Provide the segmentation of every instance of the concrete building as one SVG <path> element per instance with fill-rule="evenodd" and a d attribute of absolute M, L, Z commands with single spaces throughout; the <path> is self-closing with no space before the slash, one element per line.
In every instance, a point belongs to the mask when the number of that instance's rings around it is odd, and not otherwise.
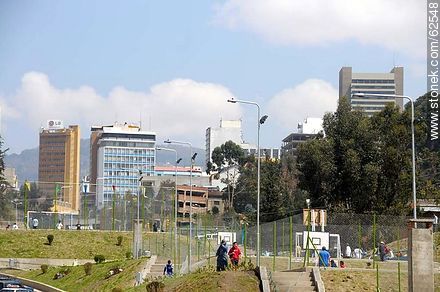
<path fill-rule="evenodd" d="M 295 154 L 297 149 L 298 145 L 306 141 L 314 138 L 321 134 L 324 135 L 323 125 L 323 120 L 320 118 L 306 118 L 303 123 L 299 123 L 297 129 L 297 133 L 292 133 L 282 140 L 282 144 L 281 151 L 284 153 L 291 153 Z"/>
<path fill-rule="evenodd" d="M 187 179 L 186 177 L 187 181 L 191 174 L 191 168 L 189 167 L 185 167 L 177 166 L 177 170 L 175 166 L 167 165 L 165 166 L 156 166 L 155 169 L 155 175 L 158 176 L 175 176 L 176 174 L 176 169 L 177 171 L 177 176 L 181 176 L 188 177 Z M 192 174 L 193 178 L 195 177 L 199 177 L 205 175 L 202 170 L 202 167 L 198 166 L 193 166 L 192 169 Z"/>
<path fill-rule="evenodd" d="M 211 155 L 213 150 L 217 147 L 223 144 L 228 141 L 232 141 L 238 145 L 242 145 L 243 143 L 241 124 L 241 120 L 220 120 L 220 124 L 218 128 L 210 127 L 206 129 L 206 144 L 205 163 L 211 162 Z"/>
<path fill-rule="evenodd" d="M 349 100 L 353 110 L 359 110 L 363 112 L 368 116 L 372 115 L 376 112 L 383 110 L 386 105 L 390 103 L 396 104 L 401 108 L 403 108 L 403 99 L 398 98 L 375 96 L 353 96 L 357 93 L 384 94 L 392 94 L 403 95 L 403 83 L 404 71 L 403 67 L 395 67 L 388 73 L 358 73 L 352 72 L 352 67 L 342 67 L 339 73 L 339 97 L 346 96 Z"/>
<path fill-rule="evenodd" d="M 298 124 L 297 131 L 298 129 L 298 133 L 307 134 L 317 134 L 321 132 L 323 133 L 324 132 L 323 127 L 323 119 L 321 118 L 311 118 L 309 117 L 304 120 L 304 122 Z"/>
<path fill-rule="evenodd" d="M 96 201 L 98 208 L 102 208 L 104 204 L 108 205 L 112 201 L 113 187 L 117 189 L 118 193 L 137 193 L 139 189 L 139 180 L 140 176 L 154 176 L 155 160 L 156 155 L 155 150 L 156 134 L 153 132 L 142 131 L 140 127 L 136 125 L 116 123 L 108 126 L 94 126 L 91 128 L 90 145 L 90 178 L 91 192 L 96 192 Z"/>
<path fill-rule="evenodd" d="M 257 155 L 257 146 L 247 143 L 243 141 L 241 125 L 241 120 L 221 120 L 218 128 L 209 127 L 206 131 L 206 145 L 205 164 L 212 160 L 211 159 L 212 151 L 217 147 L 223 144 L 228 141 L 232 141 L 240 146 L 245 151 L 246 155 Z M 279 148 L 266 148 L 260 147 L 260 157 L 264 157 L 267 155 L 273 159 L 280 159 L 280 152 L 281 152 Z"/>
<path fill-rule="evenodd" d="M 72 125 L 64 129 L 62 121 L 56 120 L 49 120 L 45 128 L 41 129 L 39 137 L 39 154 L 38 183 L 40 191 L 50 198 L 57 198 L 57 211 L 78 211 L 80 208 L 80 199 L 79 195 L 80 189 L 79 183 L 80 179 L 80 128 L 76 125 Z"/>
<path fill-rule="evenodd" d="M 11 189 L 19 191 L 18 180 L 15 168 L 13 168 L 5 167 L 4 172 L 4 176 L 7 183 L 9 183 Z"/>
<path fill-rule="evenodd" d="M 209 189 L 208 187 L 208 204 L 207 208 L 210 213 L 214 209 L 212 208 L 217 207 L 220 215 L 224 213 L 225 211 L 225 204 L 223 198 L 223 193 L 216 188 L 214 188 L 210 187 Z"/>
<path fill-rule="evenodd" d="M 208 197 L 209 191 L 208 187 L 200 187 L 192 186 L 192 207 L 190 204 L 190 192 L 191 188 L 187 185 L 178 185 L 177 191 L 178 195 L 178 222 L 181 224 L 185 224 L 189 223 L 190 207 L 192 210 L 192 214 L 202 214 L 207 213 L 208 209 Z"/>

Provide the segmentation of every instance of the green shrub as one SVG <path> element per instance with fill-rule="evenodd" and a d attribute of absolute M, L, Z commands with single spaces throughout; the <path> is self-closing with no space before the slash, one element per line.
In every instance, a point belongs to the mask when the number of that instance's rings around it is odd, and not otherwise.
<path fill-rule="evenodd" d="M 115 245 L 120 246 L 122 245 L 123 237 L 124 236 L 119 235 L 117 238 L 117 244 Z"/>
<path fill-rule="evenodd" d="M 89 262 L 88 262 L 84 264 L 84 270 L 86 275 L 90 275 L 92 274 L 92 270 L 93 264 Z"/>
<path fill-rule="evenodd" d="M 149 292 L 161 292 L 163 291 L 165 286 L 161 279 L 156 279 L 150 282 L 146 285 L 146 290 Z"/>
<path fill-rule="evenodd" d="M 54 235 L 50 234 L 48 235 L 47 236 L 48 244 L 51 245 L 52 245 L 52 243 L 54 239 Z"/>
<path fill-rule="evenodd" d="M 126 259 L 132 259 L 133 257 L 133 253 L 130 251 L 128 251 L 125 253 Z"/>
<path fill-rule="evenodd" d="M 45 274 L 48 270 L 48 265 L 46 264 L 44 264 L 40 266 L 42 273 Z"/>
<path fill-rule="evenodd" d="M 105 260 L 105 256 L 103 255 L 97 254 L 99 255 L 95 255 L 94 257 L 94 261 L 99 264 L 99 263 L 103 263 Z"/>

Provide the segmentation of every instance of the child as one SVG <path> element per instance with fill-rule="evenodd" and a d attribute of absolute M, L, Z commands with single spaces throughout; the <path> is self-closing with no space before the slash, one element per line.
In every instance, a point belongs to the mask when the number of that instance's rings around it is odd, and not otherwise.
<path fill-rule="evenodd" d="M 344 261 L 340 261 L 340 268 L 346 268 Z"/>
<path fill-rule="evenodd" d="M 165 275 L 169 277 L 173 276 L 173 266 L 171 262 L 171 260 L 168 260 L 167 264 L 165 266 L 163 271 L 163 275 Z"/>

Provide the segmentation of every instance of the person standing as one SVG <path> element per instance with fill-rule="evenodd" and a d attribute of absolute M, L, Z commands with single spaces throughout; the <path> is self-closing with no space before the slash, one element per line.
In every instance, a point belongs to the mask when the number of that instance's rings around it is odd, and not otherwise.
<path fill-rule="evenodd" d="M 17 223 L 14 223 L 12 227 L 13 230 L 17 230 L 18 228 L 18 227 Z"/>
<path fill-rule="evenodd" d="M 351 258 L 351 252 L 352 254 L 351 247 L 347 244 L 345 251 L 345 257 L 347 258 Z"/>
<path fill-rule="evenodd" d="M 63 229 L 63 225 L 61 221 L 62 220 L 59 220 L 56 226 L 57 229 L 59 230 Z"/>
<path fill-rule="evenodd" d="M 224 240 L 222 240 L 220 245 L 217 250 L 216 254 L 217 260 L 217 271 L 225 271 L 228 264 L 227 250 L 226 241 Z"/>
<path fill-rule="evenodd" d="M 327 251 L 325 246 L 324 245 L 319 253 L 319 264 L 320 268 L 322 266 L 327 267 L 329 266 L 330 256 L 329 252 Z"/>
<path fill-rule="evenodd" d="M 165 266 L 163 271 L 163 275 L 165 275 L 169 277 L 173 276 L 173 266 L 171 262 L 171 260 L 168 260 L 167 264 Z"/>
<path fill-rule="evenodd" d="M 234 241 L 233 245 L 229 251 L 228 254 L 231 261 L 232 266 L 235 270 L 238 266 L 239 260 L 240 259 L 241 251 L 236 241 L 235 243 Z"/>
<path fill-rule="evenodd" d="M 380 259 L 381 261 L 385 261 L 385 257 L 388 251 L 387 252 L 387 248 L 384 242 L 385 241 L 381 241 L 379 247 L 379 251 Z"/>
<path fill-rule="evenodd" d="M 33 218 L 32 223 L 32 227 L 33 229 L 37 229 L 39 224 L 39 222 L 37 218 Z"/>

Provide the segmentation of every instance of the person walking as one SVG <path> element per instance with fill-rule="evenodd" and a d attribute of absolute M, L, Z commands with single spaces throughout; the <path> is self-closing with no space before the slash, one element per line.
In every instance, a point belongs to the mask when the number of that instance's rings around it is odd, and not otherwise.
<path fill-rule="evenodd" d="M 228 254 L 231 261 L 232 266 L 235 270 L 237 269 L 241 253 L 241 251 L 237 243 L 238 242 L 233 242 L 233 245 L 229 251 Z"/>
<path fill-rule="evenodd" d="M 388 252 L 387 248 L 384 242 L 385 241 L 381 241 L 379 247 L 379 251 L 380 259 L 381 261 L 385 261 L 385 257 Z"/>
<path fill-rule="evenodd" d="M 163 271 L 163 275 L 165 275 L 169 277 L 173 276 L 173 266 L 171 260 L 168 260 L 167 264 L 165 266 Z"/>
<path fill-rule="evenodd" d="M 320 268 L 321 266 L 325 267 L 329 267 L 330 255 L 328 251 L 327 251 L 325 246 L 324 245 L 319 253 L 319 264 Z"/>
<path fill-rule="evenodd" d="M 220 245 L 217 250 L 216 254 L 217 260 L 217 271 L 225 271 L 228 264 L 227 250 L 226 241 L 224 240 L 222 240 Z"/>

